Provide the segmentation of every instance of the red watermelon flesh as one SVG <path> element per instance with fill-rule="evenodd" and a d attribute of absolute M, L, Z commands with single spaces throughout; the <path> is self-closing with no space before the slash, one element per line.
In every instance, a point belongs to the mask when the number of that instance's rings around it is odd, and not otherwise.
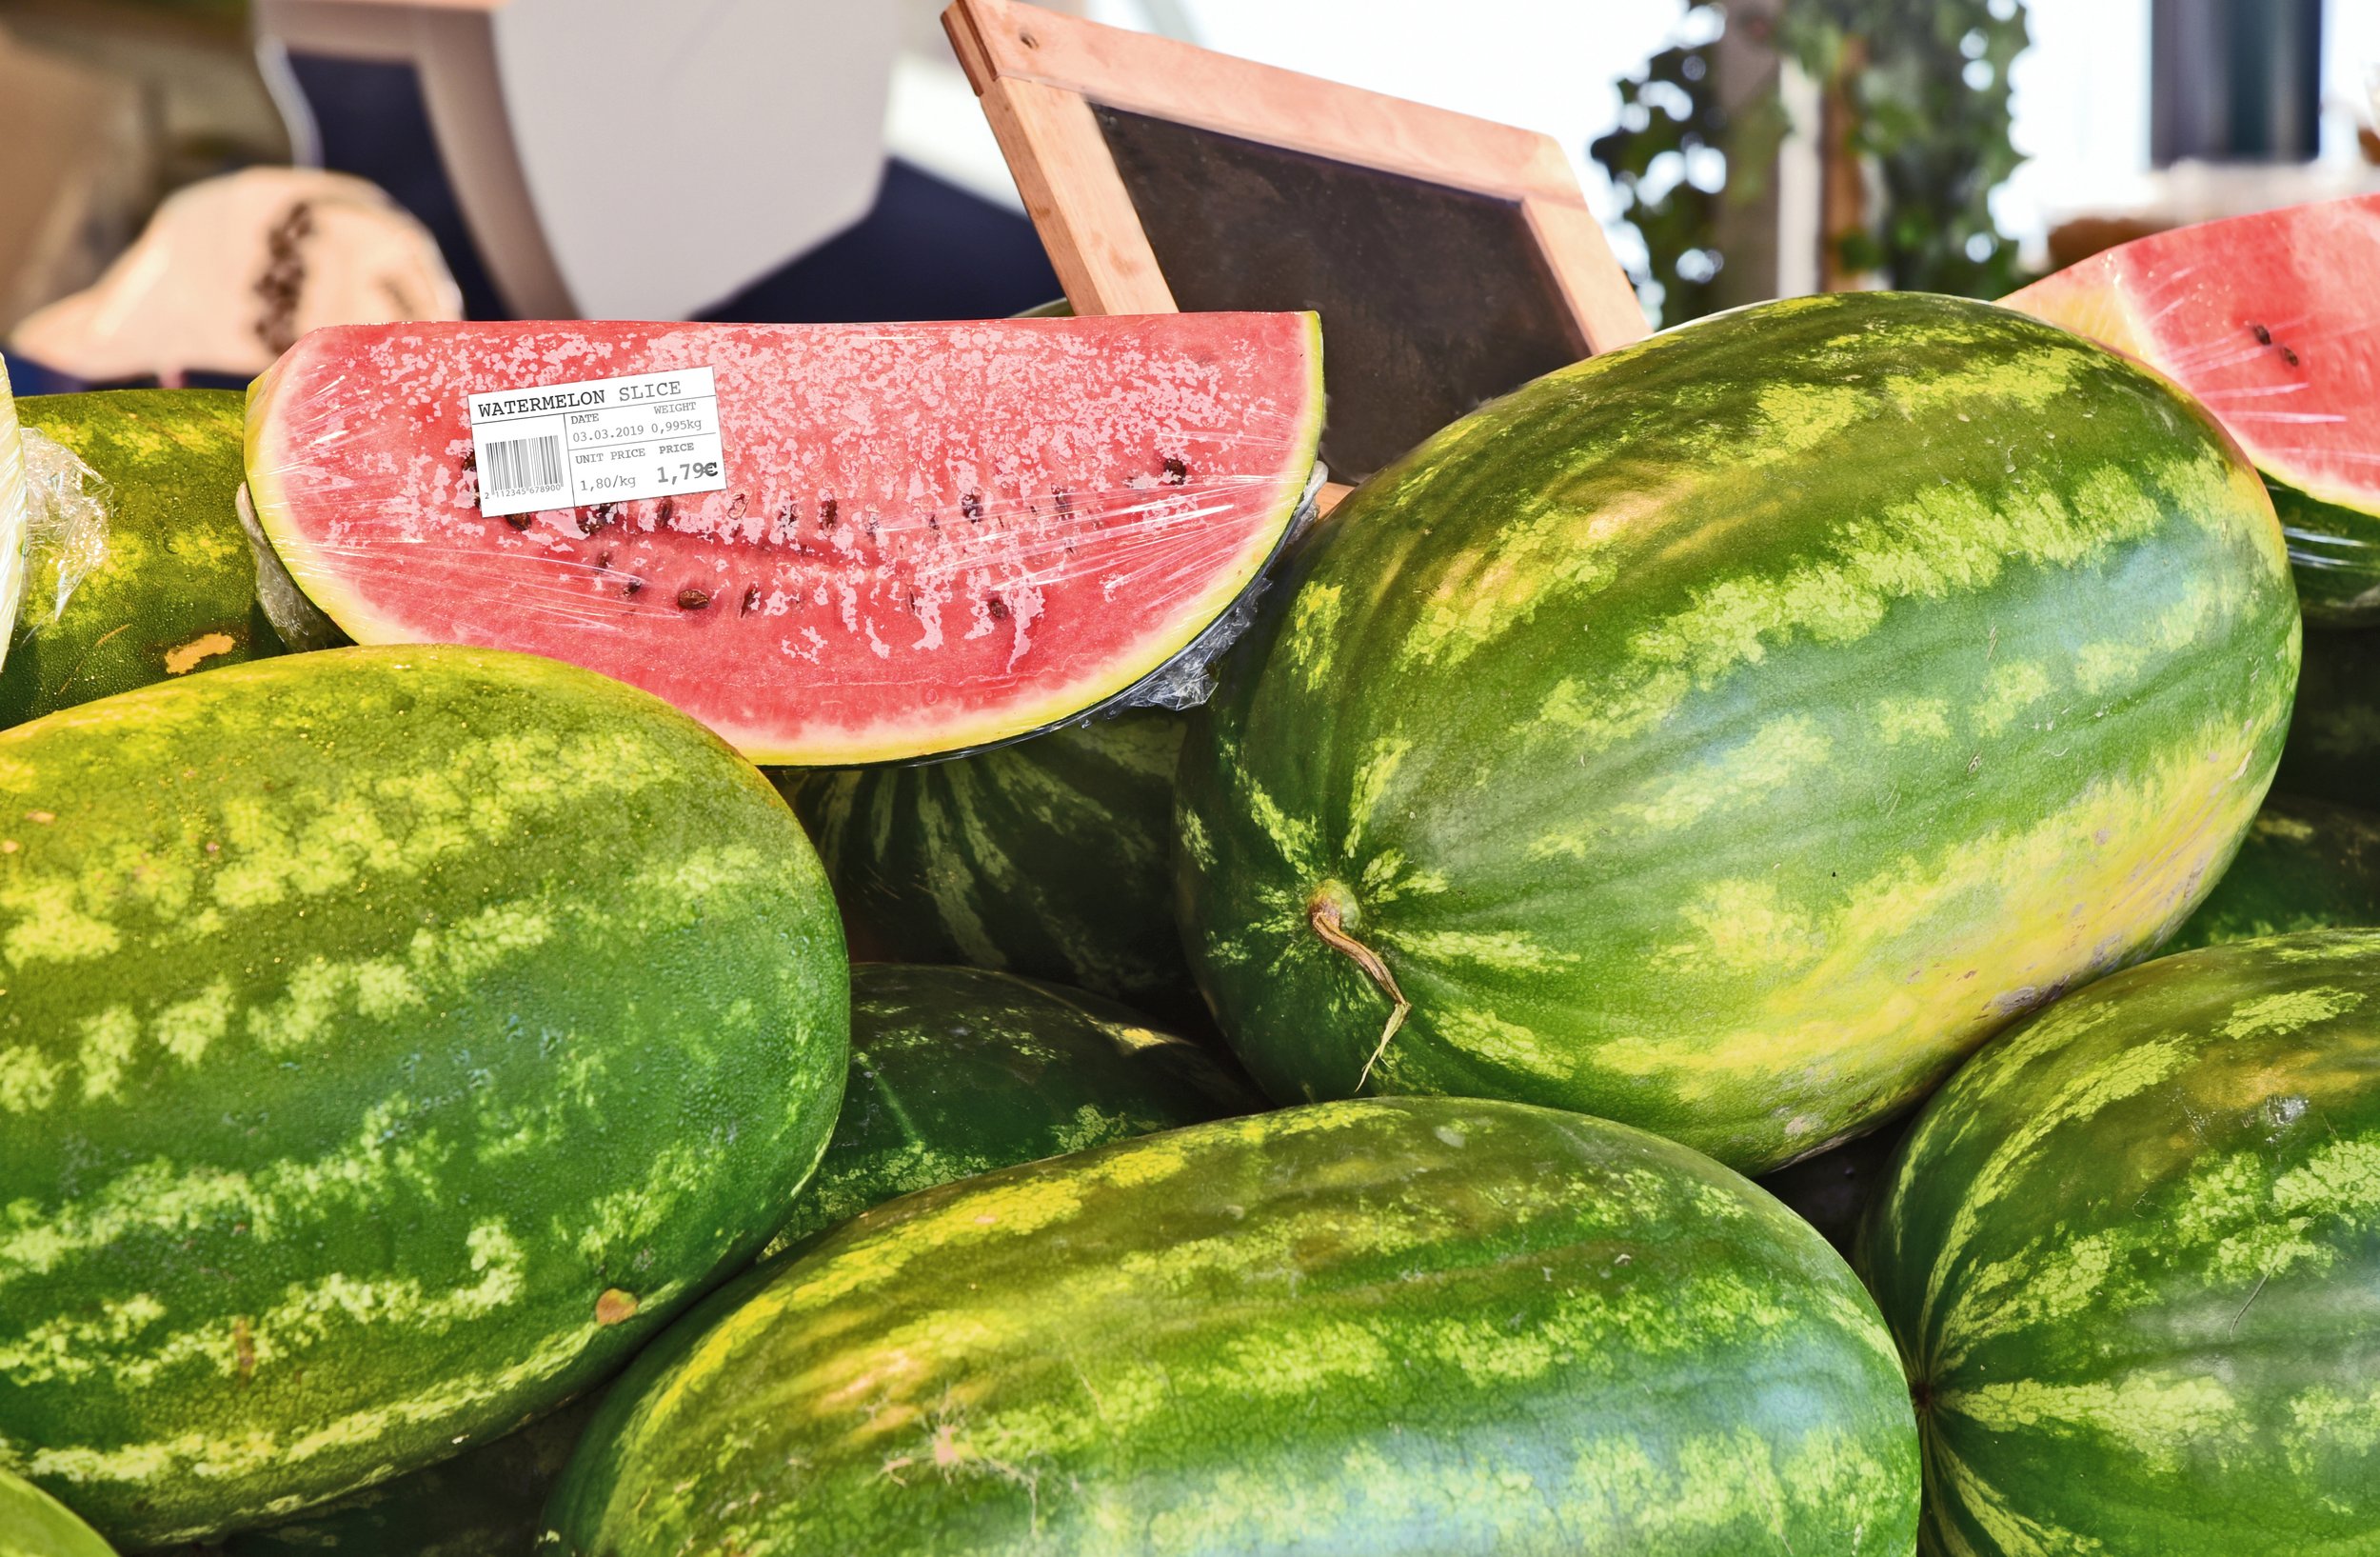
<path fill-rule="evenodd" d="M 647 689 L 698 717 L 757 762 L 837 766 L 970 749 L 1029 733 L 1117 698 L 1175 659 L 1244 593 L 1285 536 L 1312 471 L 1322 410 L 1319 324 L 1313 314 L 1212 314 L 850 326 L 566 323 L 349 326 L 307 334 L 250 389 L 246 472 L 256 522 L 297 588 L 346 634 L 362 643 L 451 642 L 542 652 Z M 468 396 L 707 366 L 714 369 L 725 489 L 496 518 L 479 512 Z"/>
<path fill-rule="evenodd" d="M 2287 208 L 2165 231 L 2106 250 L 2010 295 L 2008 305 L 2094 338 L 2157 368 L 2207 405 L 2264 473 L 2290 538 L 2291 554 L 2309 619 L 2348 624 L 2380 622 L 2380 193 Z"/>

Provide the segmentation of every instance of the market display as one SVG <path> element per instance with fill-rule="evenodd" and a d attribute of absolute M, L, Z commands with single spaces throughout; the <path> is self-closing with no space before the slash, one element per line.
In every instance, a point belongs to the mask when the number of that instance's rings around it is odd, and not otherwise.
<path fill-rule="evenodd" d="M 295 588 L 268 589 L 265 603 L 294 641 L 318 640 L 327 626 L 361 643 L 459 642 L 548 653 L 644 687 L 701 719 L 757 762 L 820 765 L 939 755 L 1017 738 L 1133 694 L 1160 707 L 1188 694 L 1203 657 L 1152 685 L 1247 592 L 1286 534 L 1310 485 L 1322 409 L 1319 333 L 1312 314 L 1203 315 L 877 326 L 547 325 L 346 328 L 314 332 L 250 390 L 247 489 L 265 539 L 259 561 Z M 506 425 L 478 468 L 472 401 Z"/>
<path fill-rule="evenodd" d="M 2380 625 L 2380 329 L 2374 329 L 2371 298 L 2380 285 L 2380 193 L 2180 228 L 2122 245 L 2039 281 L 2007 299 L 2010 305 L 2100 340 L 2170 375 L 2213 412 L 2262 470 L 2289 540 L 2303 607 L 2310 624 Z"/>
<path fill-rule="evenodd" d="M 2360 548 L 2380 535 L 2380 201 L 2288 210 L 2132 243 L 1997 305 L 1881 291 L 1758 304 L 1590 358 L 1464 415 L 1316 517 L 1325 386 L 1313 314 L 1202 313 L 907 325 L 407 324 L 321 330 L 299 340 L 254 387 L 0 398 L 0 583 L 18 591 L 0 685 L 0 1557 L 1214 1557 L 1256 1551 L 1845 1557 L 2368 1553 L 2380 1532 L 2380 645 Z M 672 470 L 610 471 L 661 440 L 695 443 Z"/>
<path fill-rule="evenodd" d="M 1379 1090 L 1498 1096 L 1584 1110 L 1651 1128 L 1756 1173 L 1873 1128 L 1914 1101 L 1997 1027 L 2154 948 L 2211 888 L 2255 812 L 2278 758 L 2298 663 L 2299 620 L 2279 531 L 2260 482 L 2204 411 L 2167 382 L 2067 332 L 1989 305 L 1903 294 L 1847 294 L 1762 305 L 1691 325 L 1546 377 L 1446 429 L 1348 498 L 1281 586 L 1282 607 L 1233 657 L 1180 770 L 1181 900 L 1193 966 L 1236 1049 L 1277 1101 Z"/>
<path fill-rule="evenodd" d="M 1073 726 L 982 754 L 929 765 L 842 770 L 783 769 L 781 783 L 810 831 L 837 890 L 855 955 L 969 965 L 1069 983 L 1164 1016 L 1204 1012 L 1183 954 L 1173 905 L 1173 782 L 1186 722 L 1182 715 L 1154 709 Z"/>
<path fill-rule="evenodd" d="M 778 1270 L 701 1331 L 646 1353 L 611 1393 L 555 1496 L 560 1550 L 636 1557 L 721 1544 L 746 1549 L 1077 1551 L 1624 1549 L 1732 1554 L 1761 1541 L 1847 1554 L 1908 1550 L 1918 1485 L 1908 1393 L 1873 1304 L 1816 1232 L 1708 1158 L 1623 1127 L 1552 1110 L 1470 1100 L 1360 1100 L 1197 1126 L 927 1190 L 871 1211 Z"/>
<path fill-rule="evenodd" d="M 19 415 L 31 436 L 46 439 L 89 469 L 77 489 L 93 504 L 94 533 L 79 548 L 45 548 L 35 555 L 28 588 L 29 627 L 0 667 L 0 725 L 13 725 L 56 709 L 175 677 L 282 652 L 281 644 L 254 604 L 254 563 L 232 501 L 241 481 L 244 405 L 234 390 L 119 390 L 25 398 Z"/>
<path fill-rule="evenodd" d="M 2372 1431 L 2380 1328 L 2380 932 L 2338 931 L 2269 939 L 2158 959 L 2062 1002 L 1979 1057 L 1931 1102 L 1896 1160 L 1889 1194 L 1869 1225 L 1861 1264 L 1907 1360 L 1925 1444 L 1929 1551 L 2220 1552 L 2237 1557 L 2368 1549 L 2380 1524 L 2380 1436 Z"/>
<path fill-rule="evenodd" d="M 0 948 L 12 968 L 0 1051 L 0 1178 L 9 1194 L 0 1250 L 0 1432 L 16 1466 L 123 1546 L 156 1546 L 257 1524 L 447 1454 L 582 1389 L 768 1237 L 828 1139 L 848 1051 L 845 961 L 824 878 L 792 817 L 758 771 L 649 694 L 551 661 L 477 649 L 341 649 L 220 669 L 68 709 L 0 735 Z"/>

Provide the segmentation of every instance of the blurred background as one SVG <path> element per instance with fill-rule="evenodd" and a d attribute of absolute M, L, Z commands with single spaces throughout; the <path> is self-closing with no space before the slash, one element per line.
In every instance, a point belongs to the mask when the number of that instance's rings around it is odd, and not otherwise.
<path fill-rule="evenodd" d="M 0 0 L 0 329 L 22 390 L 145 379 L 242 383 L 300 328 L 354 310 L 493 318 L 575 313 L 793 321 L 992 316 L 1041 303 L 1060 290 L 927 0 Z M 1733 304 L 1827 288 L 1896 286 L 1996 297 L 2031 275 L 2155 228 L 2380 187 L 2380 0 L 1073 0 L 1078 14 L 1541 130 L 1565 148 L 1654 321 L 1668 324 Z M 223 339 L 192 323 L 208 285 L 255 293 L 262 319 Z"/>

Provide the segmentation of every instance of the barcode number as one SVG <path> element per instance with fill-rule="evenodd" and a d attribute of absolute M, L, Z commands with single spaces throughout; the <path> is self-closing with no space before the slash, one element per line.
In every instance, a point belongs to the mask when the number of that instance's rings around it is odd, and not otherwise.
<path fill-rule="evenodd" d="M 490 443 L 487 447 L 491 497 L 504 498 L 532 492 L 566 490 L 561 439 L 557 435 Z"/>

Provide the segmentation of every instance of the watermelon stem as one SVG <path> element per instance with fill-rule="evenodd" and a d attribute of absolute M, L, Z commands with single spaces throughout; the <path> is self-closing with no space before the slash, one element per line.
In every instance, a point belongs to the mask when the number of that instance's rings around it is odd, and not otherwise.
<path fill-rule="evenodd" d="M 1344 931 L 1344 889 L 1331 883 L 1319 889 L 1309 904 L 1307 916 L 1311 926 L 1327 946 L 1351 959 L 1394 1005 L 1378 1044 L 1359 1073 L 1355 1090 L 1359 1092 L 1366 1084 L 1373 1069 L 1413 1008 L 1390 970 L 1378 952 Z"/>

